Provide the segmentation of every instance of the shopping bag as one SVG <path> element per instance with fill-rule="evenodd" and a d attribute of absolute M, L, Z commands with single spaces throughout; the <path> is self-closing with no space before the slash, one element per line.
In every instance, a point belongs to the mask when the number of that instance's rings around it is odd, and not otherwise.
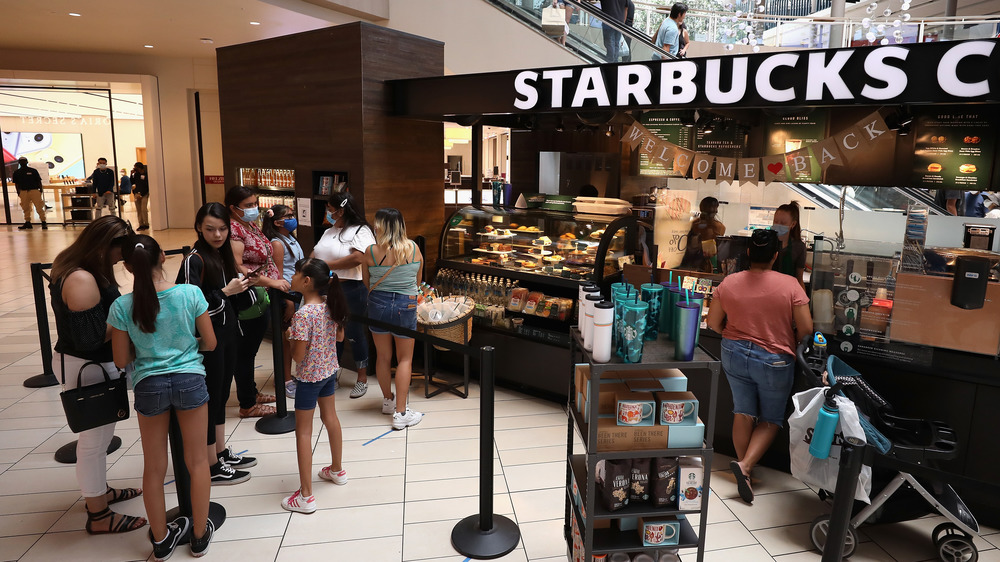
<path fill-rule="evenodd" d="M 542 15 L 541 24 L 545 33 L 549 35 L 563 35 L 565 31 L 566 20 L 565 19 L 565 9 L 556 7 L 549 6 L 542 9 Z"/>
<path fill-rule="evenodd" d="M 795 394 L 792 398 L 794 410 L 789 419 L 791 470 L 793 476 L 802 482 L 830 492 L 834 491 L 836 487 L 842 444 L 848 441 L 855 444 L 865 444 L 866 440 L 857 409 L 852 401 L 842 396 L 835 396 L 839 411 L 839 421 L 829 456 L 825 459 L 817 459 L 810 454 L 809 447 L 817 418 L 825 400 L 825 387 L 814 388 Z M 871 491 L 871 466 L 863 465 L 854 499 L 870 503 L 869 495 Z"/>
<path fill-rule="evenodd" d="M 628 43 L 622 35 L 620 40 L 619 51 L 619 56 L 625 58 L 630 57 L 630 51 Z"/>

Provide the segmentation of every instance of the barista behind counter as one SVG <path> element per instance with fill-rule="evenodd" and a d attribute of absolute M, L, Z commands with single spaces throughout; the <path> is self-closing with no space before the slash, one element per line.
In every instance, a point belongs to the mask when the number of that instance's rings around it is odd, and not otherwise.
<path fill-rule="evenodd" d="M 773 265 L 772 269 L 795 277 L 801 286 L 805 289 L 804 275 L 806 260 L 806 247 L 801 238 L 800 211 L 798 203 L 793 202 L 779 206 L 775 211 L 773 221 L 772 229 L 777 232 L 781 245 L 779 256 Z"/>

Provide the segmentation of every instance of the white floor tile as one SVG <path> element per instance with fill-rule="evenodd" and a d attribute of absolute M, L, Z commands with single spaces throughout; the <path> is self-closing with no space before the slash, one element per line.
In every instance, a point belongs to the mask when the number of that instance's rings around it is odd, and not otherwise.
<path fill-rule="evenodd" d="M 519 524 L 521 539 L 524 549 L 530 560 L 565 555 L 567 550 L 563 535 L 564 521 L 561 517 L 559 519 Z"/>
<path fill-rule="evenodd" d="M 27 551 L 43 535 L 37 534 L 35 535 L 25 535 L 10 537 L 0 537 L 0 560 L 19 560 Z"/>
<path fill-rule="evenodd" d="M 479 512 L 479 495 L 454 498 L 417 501 L 408 501 L 405 507 L 404 524 L 429 522 L 445 520 L 458 520 Z M 494 494 L 494 513 L 509 516 L 514 513 L 509 493 Z"/>
<path fill-rule="evenodd" d="M 282 546 L 278 552 L 275 562 L 300 562 L 304 560 L 355 560 L 369 562 L 399 562 L 402 557 L 402 535 L 393 536 L 370 539 L 362 539 L 333 542 L 323 542 L 298 546 Z M 249 560 L 248 557 L 241 560 Z"/>
<path fill-rule="evenodd" d="M 523 492 L 514 492 L 510 494 L 510 499 L 514 507 L 519 523 L 527 523 L 562 518 L 565 514 L 565 506 L 566 490 L 564 486 Z"/>
<path fill-rule="evenodd" d="M 284 536 L 282 546 L 290 546 L 310 544 L 321 542 L 343 541 L 396 536 L 402 528 L 403 503 L 344 508 L 319 509 L 314 513 L 308 515 L 293 513 Z"/>
<path fill-rule="evenodd" d="M 566 480 L 566 460 L 530 465 L 522 465 L 505 467 L 504 472 L 509 489 L 514 492 L 544 489 L 560 486 L 565 486 Z"/>
<path fill-rule="evenodd" d="M 218 529 L 212 542 L 241 541 L 259 538 L 280 537 L 284 534 L 285 528 L 292 514 L 283 510 L 281 514 L 271 514 L 247 516 L 230 516 L 227 512 L 227 517 L 222 527 Z"/>

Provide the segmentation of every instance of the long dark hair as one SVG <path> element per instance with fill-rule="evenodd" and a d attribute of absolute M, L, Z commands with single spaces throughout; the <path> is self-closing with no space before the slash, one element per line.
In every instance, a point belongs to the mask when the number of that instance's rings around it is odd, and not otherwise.
<path fill-rule="evenodd" d="M 255 191 L 249 187 L 241 185 L 237 185 L 230 188 L 225 194 L 224 203 L 228 211 L 232 207 L 238 207 L 241 202 L 248 198 L 256 195 Z"/>
<path fill-rule="evenodd" d="M 335 209 L 339 208 L 344 211 L 344 215 L 345 225 L 340 234 L 342 236 L 344 231 L 349 227 L 355 226 L 364 227 L 370 227 L 363 214 L 356 209 L 354 199 L 348 192 L 335 192 L 330 195 L 328 199 L 327 204 Z"/>
<path fill-rule="evenodd" d="M 262 233 L 270 240 L 277 238 L 281 234 L 278 229 L 274 224 L 275 221 L 287 218 L 295 218 L 291 207 L 281 204 L 277 204 L 271 207 L 271 216 L 264 216 L 262 223 Z"/>
<path fill-rule="evenodd" d="M 198 210 L 195 220 L 195 228 L 198 233 L 198 239 L 194 245 L 194 249 L 201 258 L 204 265 L 205 278 L 214 283 L 221 278 L 223 286 L 237 276 L 236 266 L 231 244 L 231 239 L 229 231 L 231 227 L 231 220 L 229 210 L 219 202 L 211 202 L 204 205 Z M 210 245 L 199 230 L 208 215 L 224 222 L 227 230 L 226 240 L 218 250 Z"/>
<path fill-rule="evenodd" d="M 295 271 L 313 280 L 313 285 L 319 294 L 326 296 L 326 303 L 331 319 L 342 329 L 346 325 L 349 313 L 345 297 L 341 288 L 338 276 L 332 272 L 323 260 L 312 258 L 302 258 L 295 263 Z"/>
<path fill-rule="evenodd" d="M 156 318 L 160 309 L 159 301 L 156 293 L 153 276 L 154 271 L 160 267 L 161 248 L 154 238 L 146 235 L 134 235 L 127 238 L 124 243 L 122 249 L 123 258 L 134 278 L 132 313 L 132 318 L 136 325 L 145 333 L 154 333 L 156 329 Z"/>
<path fill-rule="evenodd" d="M 76 269 L 82 269 L 93 275 L 101 290 L 116 284 L 110 252 L 115 247 L 121 247 L 126 236 L 134 234 L 130 225 L 125 221 L 113 215 L 106 215 L 91 221 L 72 244 L 60 252 L 53 261 L 51 276 L 54 281 L 60 281 Z"/>
<path fill-rule="evenodd" d="M 801 240 L 800 208 L 797 202 L 794 201 L 780 206 L 775 211 L 783 211 L 789 214 L 795 225 L 789 229 L 789 243 L 794 240 L 802 242 Z"/>
<path fill-rule="evenodd" d="M 752 232 L 750 243 L 748 249 L 749 261 L 754 264 L 769 264 L 781 248 L 781 244 L 775 231 L 768 229 L 756 229 Z"/>

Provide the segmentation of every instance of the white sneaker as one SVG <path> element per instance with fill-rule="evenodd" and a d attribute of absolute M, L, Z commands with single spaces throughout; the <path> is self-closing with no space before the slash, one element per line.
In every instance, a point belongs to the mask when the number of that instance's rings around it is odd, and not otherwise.
<path fill-rule="evenodd" d="M 297 383 L 295 379 L 290 380 L 285 382 L 285 393 L 287 398 L 295 398 L 295 394 L 297 386 Z"/>
<path fill-rule="evenodd" d="M 315 496 L 304 497 L 299 489 L 290 496 L 285 498 L 281 501 L 281 505 L 285 510 L 307 514 L 315 512 L 317 508 Z"/>
<path fill-rule="evenodd" d="M 319 477 L 338 485 L 344 485 L 348 482 L 348 478 L 345 468 L 336 473 L 332 471 L 331 466 L 326 466 L 319 473 Z"/>
<path fill-rule="evenodd" d="M 390 415 L 394 414 L 395 410 L 395 397 L 390 398 L 384 398 L 382 406 L 382 413 L 386 415 Z"/>
<path fill-rule="evenodd" d="M 425 414 L 407 408 L 405 413 L 396 412 L 393 414 L 392 427 L 396 430 L 401 430 L 408 427 L 417 425 Z"/>

